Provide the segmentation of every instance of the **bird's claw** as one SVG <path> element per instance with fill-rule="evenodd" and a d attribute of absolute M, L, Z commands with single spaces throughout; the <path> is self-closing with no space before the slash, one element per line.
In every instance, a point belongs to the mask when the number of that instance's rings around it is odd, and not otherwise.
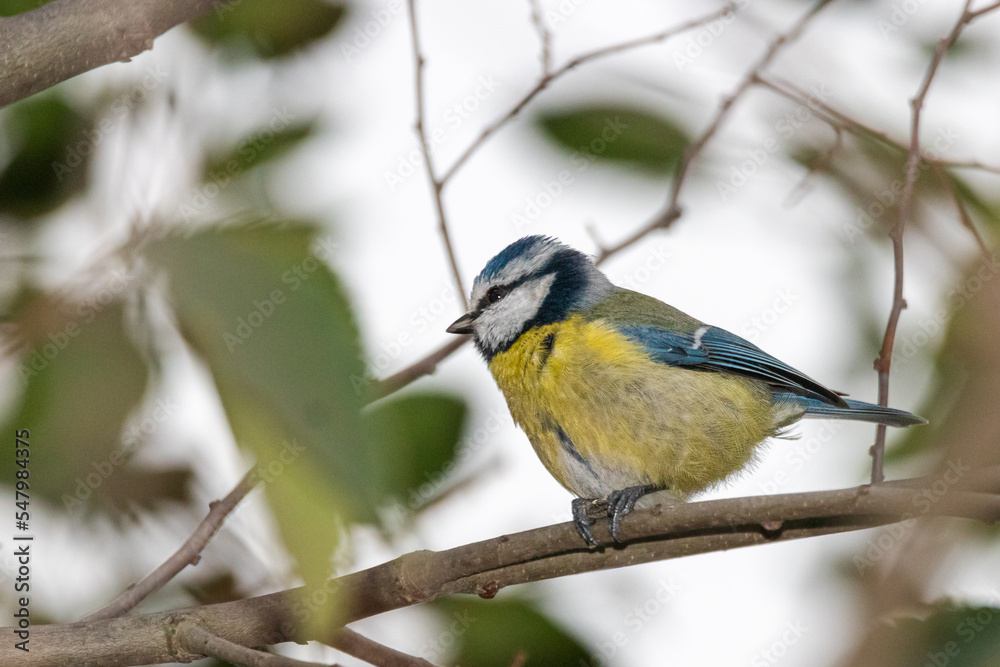
<path fill-rule="evenodd" d="M 591 546 L 601 546 L 600 542 L 594 536 L 590 528 L 595 522 L 589 513 L 596 512 L 606 513 L 610 520 L 610 533 L 615 543 L 620 544 L 619 530 L 622 517 L 629 513 L 634 507 L 639 498 L 653 492 L 662 490 L 666 487 L 651 484 L 633 486 L 611 492 L 606 498 L 577 498 L 572 501 L 572 510 L 574 525 L 577 531 L 587 544 Z"/>
<path fill-rule="evenodd" d="M 588 514 L 588 510 L 593 506 L 595 499 L 579 498 L 574 498 L 571 505 L 574 525 L 578 533 L 589 546 L 600 546 L 599 542 L 594 536 L 590 528 L 595 522 Z"/>

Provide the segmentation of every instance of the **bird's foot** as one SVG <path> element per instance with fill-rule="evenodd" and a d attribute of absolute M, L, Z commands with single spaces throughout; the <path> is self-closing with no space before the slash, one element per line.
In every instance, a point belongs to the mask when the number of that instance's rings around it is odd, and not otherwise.
<path fill-rule="evenodd" d="M 666 487 L 652 484 L 629 487 L 611 492 L 607 499 L 607 514 L 610 519 L 610 532 L 615 543 L 620 543 L 619 530 L 621 518 L 630 512 L 641 497 L 653 492 L 662 490 Z"/>
<path fill-rule="evenodd" d="M 572 501 L 572 512 L 574 525 L 577 531 L 587 544 L 591 546 L 601 546 L 601 542 L 594 536 L 591 527 L 595 522 L 595 516 L 607 515 L 610 520 L 610 532 L 615 543 L 621 543 L 619 536 L 619 530 L 621 518 L 632 510 L 639 498 L 650 493 L 663 490 L 663 486 L 650 484 L 648 485 L 638 485 L 615 491 L 603 498 L 577 498 Z"/>
<path fill-rule="evenodd" d="M 574 525 L 578 533 L 589 546 L 600 546 L 600 542 L 595 538 L 590 528 L 596 521 L 590 516 L 590 512 L 595 509 L 605 501 L 601 498 L 592 499 L 588 498 L 574 498 L 571 504 Z"/>

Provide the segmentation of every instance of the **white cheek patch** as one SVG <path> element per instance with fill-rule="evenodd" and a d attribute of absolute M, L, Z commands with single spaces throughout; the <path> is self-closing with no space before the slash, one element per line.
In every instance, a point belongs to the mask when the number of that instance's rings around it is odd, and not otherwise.
<path fill-rule="evenodd" d="M 500 301 L 487 307 L 477 318 L 474 326 L 476 334 L 482 344 L 488 349 L 495 350 L 516 339 L 521 333 L 526 323 L 536 315 L 542 303 L 548 294 L 555 277 L 553 273 L 525 283 L 516 288 Z"/>

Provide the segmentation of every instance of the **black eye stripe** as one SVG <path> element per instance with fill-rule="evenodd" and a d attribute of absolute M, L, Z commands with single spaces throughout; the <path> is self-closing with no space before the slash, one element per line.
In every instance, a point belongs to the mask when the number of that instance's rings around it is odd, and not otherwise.
<path fill-rule="evenodd" d="M 476 313 L 480 312 L 496 301 L 489 300 L 491 290 L 499 288 L 504 290 L 503 296 L 505 296 L 521 285 L 528 281 L 542 277 L 554 271 L 557 257 L 554 257 L 539 269 L 529 274 L 508 283 L 499 285 L 492 286 L 480 299 L 476 305 Z"/>

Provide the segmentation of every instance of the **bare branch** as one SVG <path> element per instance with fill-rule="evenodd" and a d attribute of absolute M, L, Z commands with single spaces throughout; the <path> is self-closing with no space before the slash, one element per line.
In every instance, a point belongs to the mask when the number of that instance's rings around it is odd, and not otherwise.
<path fill-rule="evenodd" d="M 411 23 L 413 34 L 414 52 L 417 63 L 418 131 L 424 151 L 425 161 L 435 198 L 440 226 L 455 278 L 462 296 L 464 306 L 468 307 L 466 296 L 460 279 L 445 221 L 442 199 L 442 190 L 458 170 L 491 136 L 519 114 L 525 107 L 553 81 L 579 66 L 599 58 L 655 43 L 729 15 L 734 9 L 730 4 L 703 17 L 645 37 L 601 48 L 578 56 L 553 72 L 543 74 L 532 88 L 502 116 L 483 129 L 480 134 L 462 153 L 442 176 L 437 177 L 431 163 L 423 127 L 422 76 L 423 60 L 417 39 L 415 18 Z M 438 364 L 467 342 L 466 336 L 445 345 L 392 376 L 381 381 L 372 393 L 373 400 L 386 396 L 435 371 Z M 609 249 L 601 248 L 595 261 L 600 263 L 643 238 L 661 225 L 654 225 L 640 230 L 624 241 Z M 409 0 L 412 18 L 414 0 Z"/>
<path fill-rule="evenodd" d="M 347 654 L 378 667 L 434 667 L 434 665 L 426 660 L 401 652 L 378 643 L 347 628 L 339 629 L 329 645 Z"/>
<path fill-rule="evenodd" d="M 438 178 L 434 167 L 426 130 L 424 111 L 424 72 L 425 60 L 421 50 L 416 14 L 415 0 L 408 0 L 408 6 L 413 50 L 415 66 L 416 128 L 419 137 L 425 168 L 431 187 L 439 224 L 439 230 L 442 237 L 453 276 L 463 307 L 468 307 L 468 301 L 453 247 L 443 203 L 442 192 L 444 180 Z"/>
<path fill-rule="evenodd" d="M 890 370 L 896 331 L 901 313 L 906 306 L 903 294 L 904 270 L 904 258 L 903 239 L 905 228 L 912 215 L 915 188 L 922 160 L 920 145 L 920 124 L 923 107 L 931 85 L 946 52 L 958 39 L 965 27 L 976 18 L 1000 7 L 1000 2 L 975 12 L 970 12 L 971 0 L 966 0 L 962 13 L 949 34 L 939 41 L 916 94 L 911 101 L 911 130 L 905 182 L 900 201 L 898 221 L 889 233 L 893 245 L 894 267 L 894 278 L 892 304 L 879 356 L 873 365 L 878 374 L 878 405 L 888 406 Z M 878 425 L 875 442 L 871 449 L 872 463 L 871 483 L 879 483 L 884 479 L 883 466 L 886 431 L 886 425 Z"/>
<path fill-rule="evenodd" d="M 545 23 L 540 2 L 540 0 L 529 0 L 532 22 L 539 36 L 540 46 L 541 76 L 544 78 L 550 76 L 552 63 L 551 46 L 552 36 Z"/>
<path fill-rule="evenodd" d="M 378 382 L 370 393 L 370 400 L 376 400 L 396 392 L 419 378 L 433 374 L 440 362 L 462 347 L 471 340 L 471 336 L 459 335 L 452 340 L 418 361 L 389 377 Z"/>
<path fill-rule="evenodd" d="M 191 535 L 178 550 L 151 573 L 102 608 L 84 617 L 81 621 L 93 621 L 121 616 L 135 607 L 150 595 L 159 590 L 185 568 L 189 565 L 196 565 L 204 548 L 221 527 L 226 518 L 256 485 L 256 468 L 252 468 L 234 488 L 221 500 L 210 503 L 208 514 Z"/>
<path fill-rule="evenodd" d="M 314 663 L 301 661 L 248 648 L 218 637 L 193 621 L 185 620 L 179 623 L 176 630 L 176 637 L 181 647 L 195 654 L 207 657 L 213 657 L 237 665 L 248 667 L 319 667 Z"/>
<path fill-rule="evenodd" d="M 37 9 L 7 18 L 0 18 L 0 108 L 82 73 L 113 62 L 125 62 L 144 51 L 152 48 L 154 39 L 168 30 L 205 12 L 222 0 L 173 0 L 167 3 L 156 0 L 132 0 L 124 3 L 113 0 L 56 0 Z"/>
<path fill-rule="evenodd" d="M 963 161 L 957 160 L 937 160 L 938 164 L 946 167 L 962 169 L 969 169 L 985 171 L 995 174 L 1000 175 L 1000 166 L 996 166 L 988 164 L 975 160 L 967 160 Z"/>
<path fill-rule="evenodd" d="M 377 566 L 330 581 L 329 586 L 344 602 L 340 617 L 329 622 L 338 625 L 457 593 L 475 593 L 488 598 L 507 585 L 739 547 L 863 529 L 920 515 L 918 497 L 926 488 L 927 480 L 908 480 L 912 485 L 891 483 L 833 491 L 718 500 L 636 511 L 626 517 L 621 526 L 624 548 L 593 549 L 585 547 L 570 522 L 499 537 L 440 552 L 416 551 Z M 178 657 L 169 639 L 172 627 L 186 618 L 208 628 L 219 638 L 244 646 L 269 645 L 294 639 L 332 642 L 334 636 L 305 636 L 311 591 L 301 588 L 239 601 L 194 608 L 66 625 L 32 626 L 32 653 L 16 655 L 16 664 L 31 667 L 91 663 L 113 667 L 173 661 Z M 925 514 L 962 517 L 988 522 L 1000 519 L 1000 495 L 973 489 L 996 490 L 996 472 L 974 473 L 939 498 Z M 0 629 L 0 664 L 15 662 L 11 628 Z M 594 525 L 601 539 L 610 540 L 606 519 Z"/>
<path fill-rule="evenodd" d="M 451 178 L 465 163 L 491 136 L 519 114 L 535 97 L 548 87 L 550 83 L 583 64 L 611 55 L 667 40 L 671 37 L 701 26 L 728 15 L 735 10 L 730 4 L 722 9 L 663 31 L 641 38 L 601 48 L 576 57 L 557 69 L 547 76 L 543 75 L 530 90 L 503 115 L 483 129 L 479 135 L 461 154 L 441 178 L 442 183 L 447 183 Z"/>
<path fill-rule="evenodd" d="M 796 40 L 802 33 L 810 21 L 833 0 L 821 0 L 786 31 L 777 35 L 771 42 L 766 50 L 740 82 L 730 95 L 724 98 L 711 122 L 698 138 L 688 146 L 672 178 L 671 189 L 666 205 L 662 212 L 647 225 L 647 229 L 666 228 L 681 216 L 679 196 L 692 162 L 697 158 L 717 132 L 730 113 L 734 105 L 752 86 L 758 77 L 773 61 L 782 48 Z"/>

